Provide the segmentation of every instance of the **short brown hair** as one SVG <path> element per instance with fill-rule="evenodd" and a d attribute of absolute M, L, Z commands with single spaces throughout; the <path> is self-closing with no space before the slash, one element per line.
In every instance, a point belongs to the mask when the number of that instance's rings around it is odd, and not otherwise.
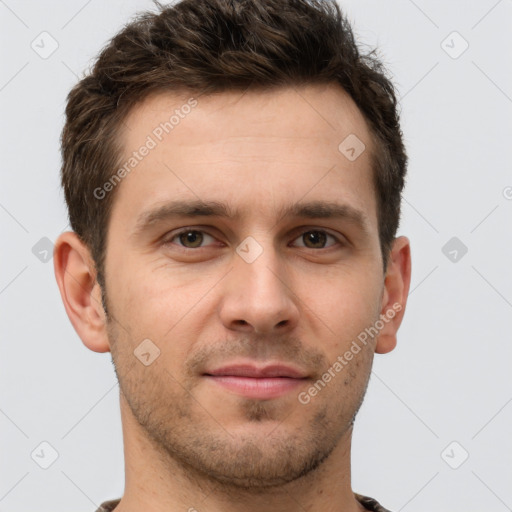
<path fill-rule="evenodd" d="M 385 270 L 390 247 L 399 224 L 401 196 L 407 165 L 394 88 L 374 50 L 363 56 L 356 44 L 351 27 L 335 0 L 183 0 L 169 7 L 156 3 L 159 13 L 141 13 L 114 37 L 101 52 L 92 70 L 72 89 L 67 98 L 66 121 L 62 134 L 62 183 L 68 208 L 71 227 L 90 249 L 96 266 L 98 281 L 104 291 L 103 272 L 108 224 L 115 191 L 99 201 L 92 192 L 105 183 L 119 165 L 122 148 L 116 133 L 131 107 L 153 92 L 187 90 L 199 94 L 236 90 L 317 84 L 337 83 L 351 96 L 369 124 L 377 149 L 372 156 L 375 189 L 377 198 L 380 242 Z"/>

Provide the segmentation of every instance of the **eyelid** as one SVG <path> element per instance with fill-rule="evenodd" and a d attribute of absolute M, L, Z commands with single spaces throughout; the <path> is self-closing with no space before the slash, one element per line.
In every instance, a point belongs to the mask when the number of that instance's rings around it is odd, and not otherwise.
<path fill-rule="evenodd" d="M 173 244 L 185 250 L 193 250 L 204 249 L 205 247 L 190 248 L 182 245 L 176 244 L 171 241 L 178 237 L 182 234 L 189 232 L 196 231 L 207 235 L 215 239 L 217 238 L 214 235 L 210 233 L 208 229 L 206 229 L 201 226 L 192 226 L 180 228 L 176 231 L 172 231 L 171 234 L 167 233 L 162 239 L 162 242 L 164 245 Z"/>
<path fill-rule="evenodd" d="M 326 229 L 317 227 L 301 227 L 298 231 L 294 232 L 298 235 L 294 237 L 292 241 L 294 241 L 306 233 L 311 232 L 315 232 L 324 233 L 326 236 L 331 237 L 336 241 L 338 245 L 345 245 L 346 243 L 343 238 L 339 236 L 334 234 L 330 231 Z M 332 248 L 337 244 L 333 244 L 323 248 L 317 249 L 312 250 L 320 250 L 324 249 L 326 250 Z M 299 246 L 302 248 L 311 249 L 305 246 Z"/>
<path fill-rule="evenodd" d="M 318 226 L 309 226 L 300 226 L 297 231 L 293 231 L 298 235 L 292 240 L 294 240 L 303 234 L 311 231 L 316 232 L 320 232 L 324 233 L 328 236 L 333 237 L 336 241 L 336 243 L 320 249 L 314 249 L 303 246 L 299 247 L 302 249 L 309 249 L 313 251 L 326 251 L 336 249 L 340 249 L 345 248 L 352 247 L 351 241 L 342 233 L 331 229 Z"/>
<path fill-rule="evenodd" d="M 314 250 L 314 251 L 327 250 L 338 245 L 345 246 L 349 243 L 343 235 L 332 233 L 329 229 L 313 226 L 301 226 L 292 231 L 294 238 L 291 240 L 294 241 L 302 235 L 311 231 L 321 232 L 335 239 L 337 243 L 320 249 L 313 249 L 303 246 L 299 246 L 302 248 Z M 217 238 L 209 231 L 211 227 L 195 226 L 186 227 L 180 228 L 169 236 L 164 236 L 161 242 L 165 245 L 170 244 L 178 245 L 177 246 L 184 250 L 194 250 L 205 249 L 209 246 L 203 246 L 192 248 L 177 244 L 171 241 L 185 233 L 195 231 L 208 235 L 215 239 Z"/>

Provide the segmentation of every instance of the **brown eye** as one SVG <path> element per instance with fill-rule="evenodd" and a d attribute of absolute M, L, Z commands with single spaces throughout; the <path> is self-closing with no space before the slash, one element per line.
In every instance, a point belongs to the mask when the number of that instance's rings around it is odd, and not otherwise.
<path fill-rule="evenodd" d="M 309 231 L 302 235 L 306 246 L 312 248 L 323 248 L 326 242 L 327 238 L 326 234 L 324 232 L 316 231 Z"/>
<path fill-rule="evenodd" d="M 181 233 L 177 236 L 183 246 L 190 248 L 195 248 L 200 246 L 203 241 L 204 237 L 201 231 L 194 230 L 189 230 Z"/>
<path fill-rule="evenodd" d="M 304 247 L 314 249 L 323 249 L 331 246 L 336 244 L 333 244 L 326 246 L 327 241 L 329 237 L 336 242 L 339 242 L 334 236 L 322 230 L 310 230 L 301 234 L 296 240 L 301 240 L 303 245 L 299 244 L 299 247 Z"/>
<path fill-rule="evenodd" d="M 215 236 L 204 230 L 199 226 L 184 228 L 167 233 L 162 239 L 162 246 L 171 251 L 192 257 L 196 257 L 205 253 L 210 254 L 213 249 L 220 248 L 224 246 Z"/>

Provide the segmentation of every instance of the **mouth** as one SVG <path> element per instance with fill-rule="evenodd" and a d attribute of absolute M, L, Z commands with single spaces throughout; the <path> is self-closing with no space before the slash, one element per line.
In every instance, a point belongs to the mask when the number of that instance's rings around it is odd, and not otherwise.
<path fill-rule="evenodd" d="M 249 398 L 267 400 L 279 397 L 296 390 L 309 378 L 305 372 L 297 368 L 283 364 L 274 364 L 261 367 L 251 364 L 241 364 L 235 365 L 225 366 L 207 371 L 202 375 L 211 382 L 230 392 Z"/>

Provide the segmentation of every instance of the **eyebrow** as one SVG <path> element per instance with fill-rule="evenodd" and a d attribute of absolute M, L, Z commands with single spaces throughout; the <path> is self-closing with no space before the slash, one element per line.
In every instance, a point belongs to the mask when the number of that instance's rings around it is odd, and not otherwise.
<path fill-rule="evenodd" d="M 227 204 L 215 201 L 194 200 L 190 201 L 176 200 L 143 212 L 138 217 L 131 236 L 135 237 L 161 222 L 176 218 L 213 217 L 238 220 L 243 216 L 239 210 L 234 210 Z M 301 202 L 281 207 L 277 212 L 278 219 L 291 218 L 328 219 L 343 219 L 357 226 L 365 235 L 369 235 L 369 225 L 367 217 L 364 212 L 350 205 L 327 201 L 317 201 Z"/>

